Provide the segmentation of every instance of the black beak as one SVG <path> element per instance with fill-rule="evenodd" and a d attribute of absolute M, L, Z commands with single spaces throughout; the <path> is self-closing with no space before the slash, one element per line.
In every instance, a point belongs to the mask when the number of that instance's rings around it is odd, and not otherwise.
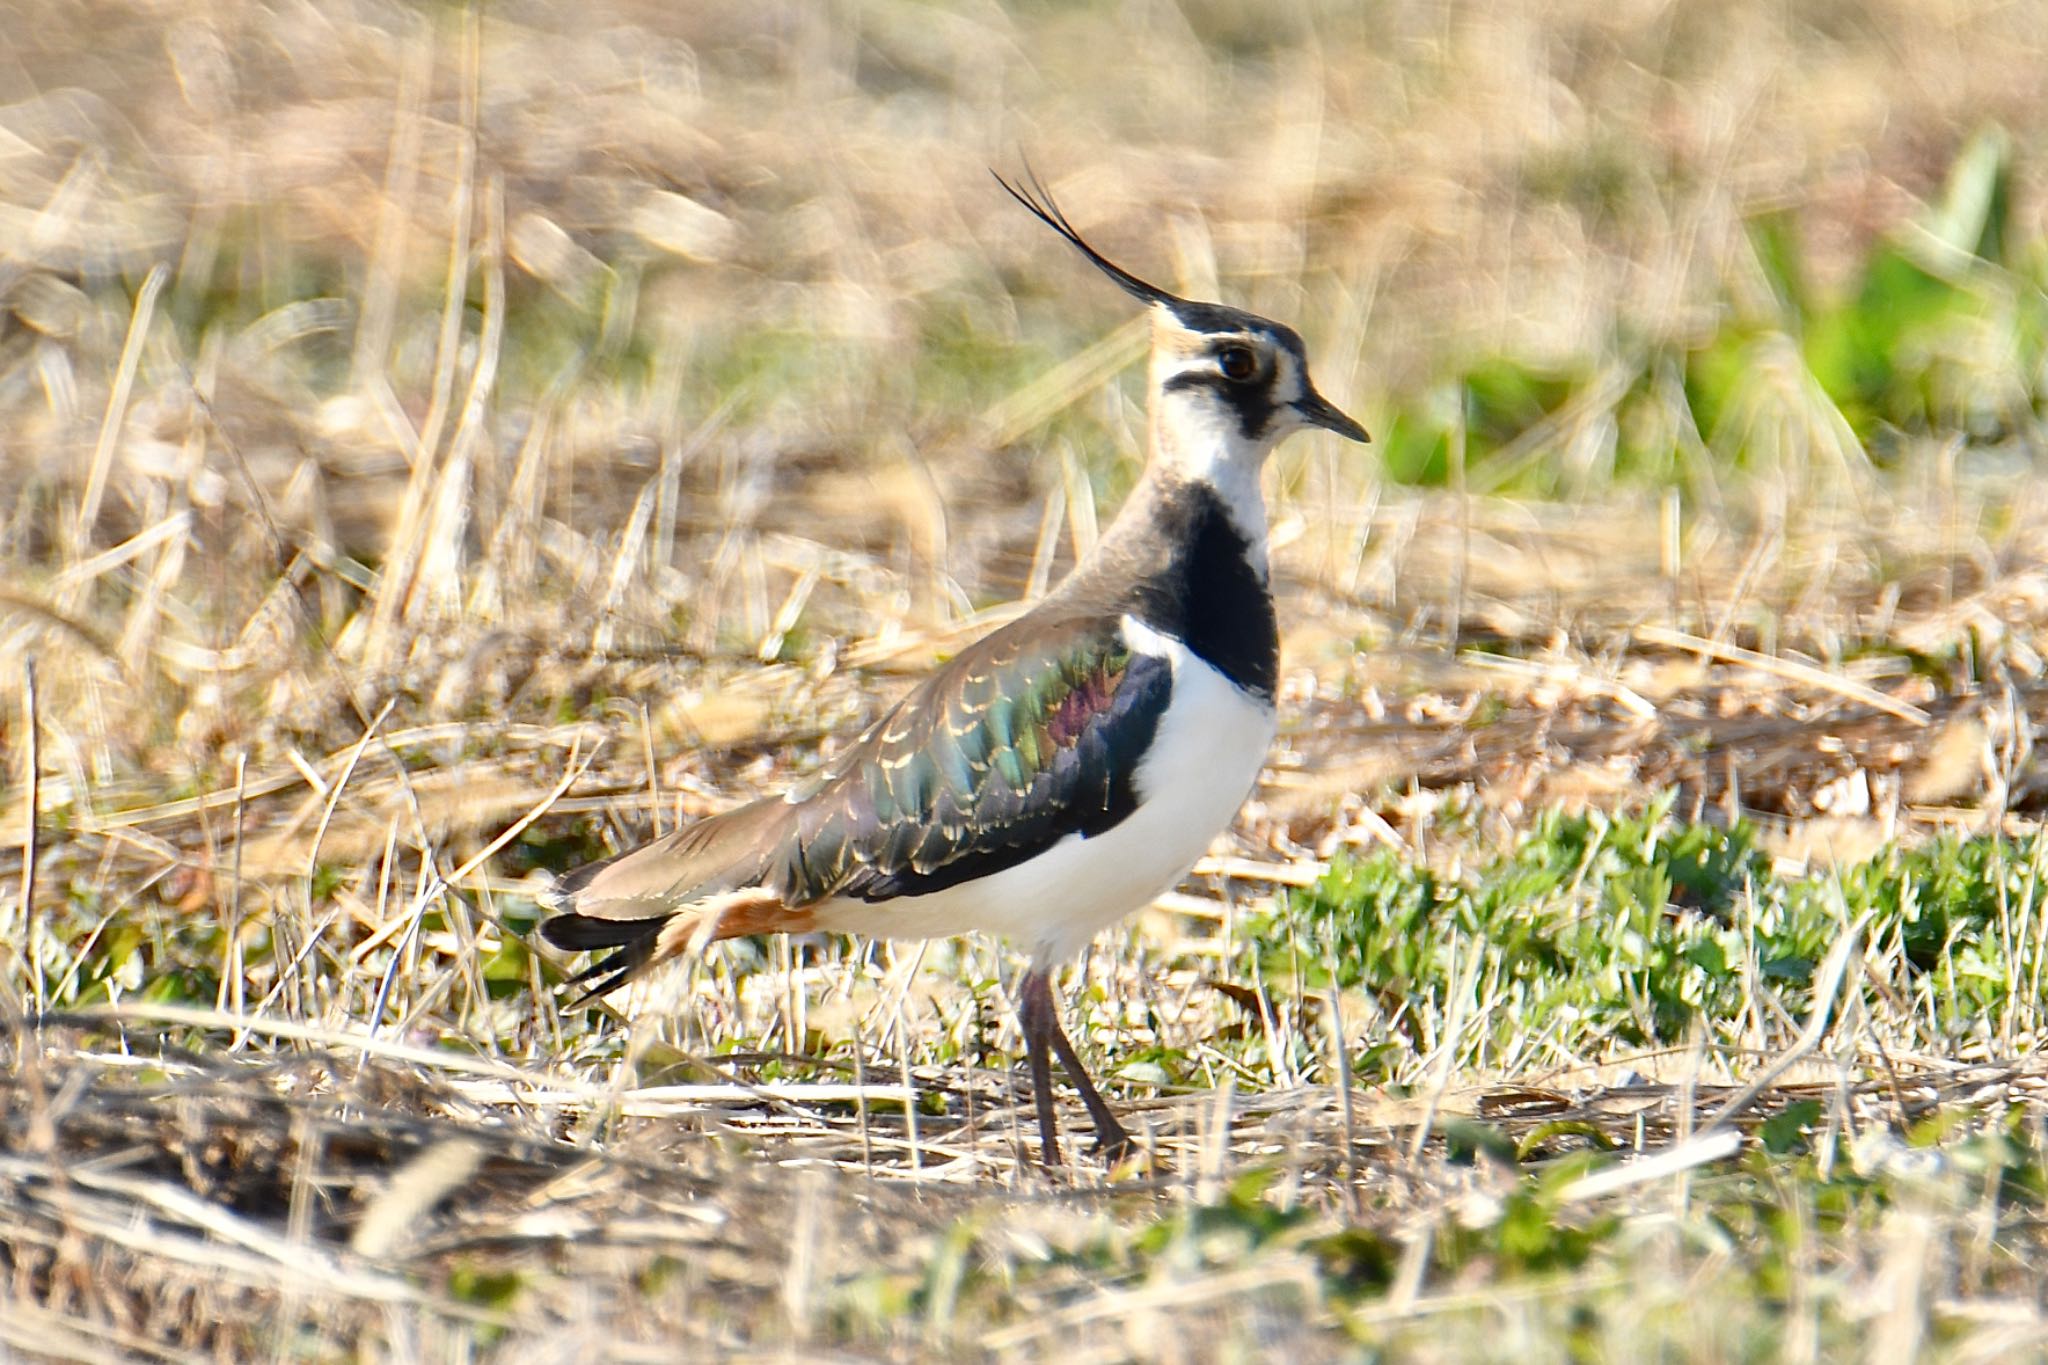
<path fill-rule="evenodd" d="M 1292 405 L 1303 422 L 1320 427 L 1357 442 L 1369 443 L 1371 438 L 1366 430 L 1356 421 L 1338 409 L 1316 391 L 1310 389 L 1305 396 Z"/>

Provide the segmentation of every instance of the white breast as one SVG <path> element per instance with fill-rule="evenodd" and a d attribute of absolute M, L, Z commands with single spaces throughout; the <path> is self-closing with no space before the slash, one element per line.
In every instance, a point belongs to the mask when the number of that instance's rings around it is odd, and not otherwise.
<path fill-rule="evenodd" d="M 1256 781 L 1275 732 L 1272 703 L 1244 692 L 1181 644 L 1126 616 L 1122 634 L 1132 649 L 1169 661 L 1173 682 L 1169 705 L 1134 778 L 1139 804 L 1121 823 L 1091 839 L 1072 834 L 1036 857 L 989 876 L 924 895 L 873 903 L 839 899 L 819 908 L 818 928 L 875 936 L 905 938 L 944 937 L 977 930 L 1015 939 L 1041 965 L 1073 957 L 1097 932 L 1141 907 L 1177 883 L 1231 820 Z"/>

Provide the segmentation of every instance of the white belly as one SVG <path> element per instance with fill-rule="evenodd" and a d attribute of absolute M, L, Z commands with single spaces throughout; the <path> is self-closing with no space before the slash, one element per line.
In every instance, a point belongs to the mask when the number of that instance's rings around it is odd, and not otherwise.
<path fill-rule="evenodd" d="M 1275 732 L 1275 714 L 1271 704 L 1246 694 L 1180 644 L 1127 617 L 1123 633 L 1134 649 L 1169 660 L 1174 678 L 1169 705 L 1134 778 L 1138 805 L 1120 824 L 1091 838 L 1071 834 L 1039 855 L 989 876 L 926 894 L 873 903 L 838 899 L 818 908 L 817 928 L 874 936 L 904 938 L 944 937 L 976 930 L 1014 939 L 1042 965 L 1072 957 L 1097 933 L 1174 886 L 1232 819 L 1257 779 Z"/>

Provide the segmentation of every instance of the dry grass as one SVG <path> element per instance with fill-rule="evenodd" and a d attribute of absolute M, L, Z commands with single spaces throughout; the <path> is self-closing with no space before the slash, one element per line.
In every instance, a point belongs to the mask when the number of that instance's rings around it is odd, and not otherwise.
<path fill-rule="evenodd" d="M 1671 480 L 1617 472 L 1618 376 L 1656 346 L 1695 346 L 1765 305 L 1748 218 L 1787 211 L 1824 292 L 1934 197 L 1970 132 L 1995 120 L 2025 153 L 2048 133 L 2038 80 L 2048 16 L 2038 4 L 1334 6 L 491 6 L 487 18 L 369 3 L 161 10 L 100 1 L 0 11 L 0 748 L 0 1340 L 22 1352 L 80 1358 L 843 1351 L 1165 1357 L 1375 1345 L 1421 1357 L 1627 1355 L 1633 1332 L 1691 1358 L 1934 1344 L 1961 1360 L 2041 1343 L 2037 1232 L 1958 1160 L 1836 1245 L 1791 1194 L 1788 1264 L 1771 1299 L 1686 1214 L 1723 1157 L 1712 1119 L 1777 1057 L 1797 1063 L 1727 1116 L 1755 1152 L 1767 1119 L 1819 1098 L 1878 1180 L 1929 1114 L 1986 1126 L 2042 1113 L 2028 1014 L 1964 1058 L 1902 1008 L 1845 1040 L 1779 1019 L 1759 1050 L 1607 1048 L 1574 1071 L 1462 1072 L 1457 1035 L 1352 1088 L 1345 1000 L 1319 1017 L 1224 991 L 1243 916 L 1345 849 L 1386 843 L 1444 865 L 1499 849 L 1541 807 L 1638 805 L 1653 793 L 1763 823 L 1782 867 L 1821 866 L 1939 829 L 2035 831 L 2048 563 L 2031 421 L 1993 442 L 1915 431 L 1876 465 L 1799 389 L 1755 419 L 1738 462 L 1715 432 L 1676 427 Z M 1135 268 L 1299 322 L 1324 389 L 1376 432 L 1445 406 L 1465 368 L 1498 356 L 1581 375 L 1570 399 L 1496 458 L 1418 492 L 1315 440 L 1285 450 L 1271 479 L 1288 662 L 1282 750 L 1239 826 L 1190 885 L 1092 955 L 1079 1001 L 1091 1050 L 1173 1049 L 1200 1060 L 1197 1094 L 1126 1078 L 1121 1100 L 1166 1158 L 1161 1172 L 1043 1174 L 1030 1164 L 1002 955 L 988 944 L 739 946 L 643 990 L 631 1018 L 562 1012 L 524 938 L 535 872 L 776 787 L 929 662 L 1061 573 L 1131 478 L 1142 428 L 1127 312 L 987 182 L 1022 149 L 1045 169 L 1077 223 Z M 1514 1169 L 1460 1150 L 1467 1118 L 1552 1156 L 1590 1134 L 1677 1158 L 1616 1182 L 1544 1188 L 1559 1227 L 1621 1219 L 1631 1253 L 1527 1279 L 1437 1275 L 1432 1254 L 1518 1205 Z M 2040 229 L 2042 182 L 2022 154 L 2013 221 Z M 2037 392 L 2010 364 L 1991 334 L 1981 382 Z M 1253 1060 L 1230 1034 L 1292 1037 Z"/>

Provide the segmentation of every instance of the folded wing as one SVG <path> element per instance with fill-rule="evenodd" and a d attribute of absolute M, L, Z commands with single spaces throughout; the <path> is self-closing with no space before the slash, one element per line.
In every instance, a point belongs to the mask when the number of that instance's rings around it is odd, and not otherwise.
<path fill-rule="evenodd" d="M 618 951 L 585 973 L 600 994 L 693 939 L 809 927 L 809 908 L 838 897 L 880 902 L 934 892 L 1023 862 L 1070 835 L 1093 836 L 1114 827 L 1137 806 L 1136 772 L 1171 698 L 1172 676 L 1166 660 L 1131 649 L 1113 616 L 1035 617 L 1029 631 L 1008 627 L 977 641 L 921 685 L 818 773 L 785 796 L 753 802 L 615 858 L 579 869 L 558 882 L 548 901 L 563 912 L 543 925 L 544 936 L 563 949 L 612 948 Z M 722 916 L 714 925 L 669 923 L 709 907 Z"/>

